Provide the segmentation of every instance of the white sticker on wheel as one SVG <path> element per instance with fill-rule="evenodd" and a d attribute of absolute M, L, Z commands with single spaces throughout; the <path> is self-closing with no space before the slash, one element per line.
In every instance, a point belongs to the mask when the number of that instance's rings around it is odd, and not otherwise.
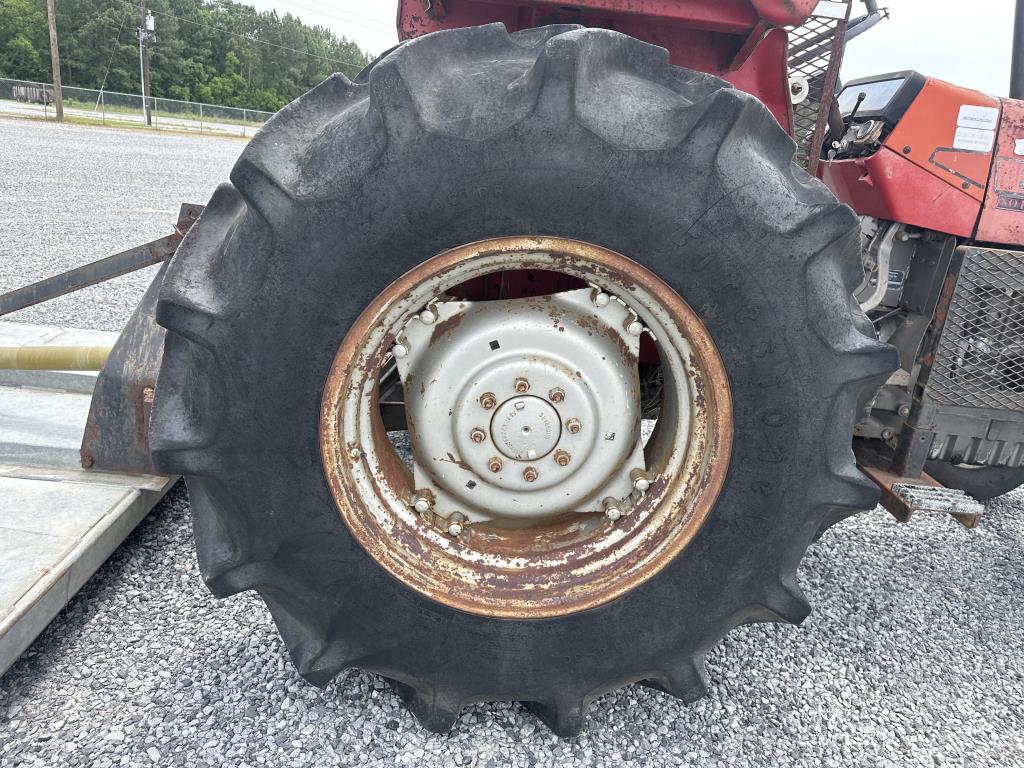
<path fill-rule="evenodd" d="M 991 152 L 995 139 L 995 130 L 984 130 L 966 127 L 958 127 L 954 139 L 953 148 L 959 150 L 981 152 Z"/>
<path fill-rule="evenodd" d="M 998 108 L 972 105 L 962 105 L 959 111 L 957 123 L 958 127 L 986 130 L 995 130 L 998 124 L 999 114 Z"/>

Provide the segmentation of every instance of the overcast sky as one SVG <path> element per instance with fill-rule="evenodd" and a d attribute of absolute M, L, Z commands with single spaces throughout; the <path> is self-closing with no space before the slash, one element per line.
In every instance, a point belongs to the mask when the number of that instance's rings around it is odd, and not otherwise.
<path fill-rule="evenodd" d="M 906 69 L 911 69 L 996 95 L 1005 95 L 1008 89 L 1013 10 L 1013 0 L 880 0 L 880 5 L 889 7 L 891 17 L 849 44 L 842 74 L 845 79 Z M 320 24 L 356 42 L 364 49 L 377 55 L 396 43 L 395 21 L 397 0 L 246 0 L 261 10 L 276 8 L 280 14 L 291 13 L 312 24 Z"/>

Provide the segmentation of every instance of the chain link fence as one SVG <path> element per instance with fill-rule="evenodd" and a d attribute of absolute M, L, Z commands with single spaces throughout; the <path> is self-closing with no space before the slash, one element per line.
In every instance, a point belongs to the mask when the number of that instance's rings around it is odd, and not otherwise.
<path fill-rule="evenodd" d="M 251 136 L 274 113 L 178 100 L 151 97 L 149 101 L 150 111 L 150 127 L 156 129 L 211 133 L 221 135 Z M 118 126 L 147 126 L 141 95 L 63 86 L 62 91 L 65 118 L 77 122 Z M 53 90 L 50 84 L 0 78 L 0 115 L 6 114 L 50 118 L 54 117 Z"/>

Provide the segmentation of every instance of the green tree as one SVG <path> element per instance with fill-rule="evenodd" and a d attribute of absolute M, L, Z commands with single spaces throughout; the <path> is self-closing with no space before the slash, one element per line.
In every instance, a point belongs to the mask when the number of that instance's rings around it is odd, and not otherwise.
<path fill-rule="evenodd" d="M 305 25 L 296 15 L 263 12 L 232 0 L 149 0 L 156 22 L 156 41 L 150 46 L 152 96 L 274 111 L 337 71 L 353 77 L 371 58 L 354 43 L 322 27 Z M 61 45 L 62 79 L 65 85 L 140 93 L 137 33 L 139 10 L 133 0 L 57 0 L 57 22 Z M 0 0 L 0 77 L 48 82 L 50 62 L 45 0 Z"/>

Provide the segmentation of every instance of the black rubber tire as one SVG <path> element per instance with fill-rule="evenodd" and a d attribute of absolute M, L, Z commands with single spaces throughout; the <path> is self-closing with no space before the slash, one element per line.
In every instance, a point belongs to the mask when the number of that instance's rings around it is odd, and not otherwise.
<path fill-rule="evenodd" d="M 251 141 L 170 264 L 156 315 L 168 332 L 152 420 L 152 453 L 160 471 L 186 475 L 201 573 L 217 597 L 255 588 L 266 601 L 302 676 L 320 686 L 351 665 L 387 676 L 428 729 L 446 731 L 467 703 L 508 698 L 525 702 L 560 736 L 578 734 L 592 699 L 637 680 L 689 701 L 705 694 L 704 654 L 732 627 L 755 620 L 802 622 L 810 608 L 796 584 L 796 567 L 820 527 L 877 503 L 878 491 L 856 470 L 850 443 L 855 412 L 896 365 L 896 351 L 862 335 L 854 325 L 848 299 L 860 275 L 858 220 L 824 186 L 793 165 L 794 144 L 760 103 L 715 78 L 668 65 L 666 51 L 610 31 L 553 26 L 508 35 L 501 24 L 433 34 L 402 45 L 373 68 L 365 85 L 334 76 L 284 109 Z M 552 234 L 587 241 L 626 254 L 663 277 L 705 320 L 729 371 L 735 407 L 735 445 L 728 477 L 716 507 L 692 543 L 658 575 L 601 608 L 543 620 L 501 620 L 454 611 L 405 587 L 377 565 L 350 536 L 328 491 L 318 445 L 319 407 L 327 372 L 346 331 L 364 307 L 397 276 L 443 249 L 489 237 Z"/>
<path fill-rule="evenodd" d="M 962 490 L 979 501 L 986 501 L 1005 494 L 1024 484 L 1024 468 L 990 467 L 964 467 L 941 461 L 927 461 L 925 468 L 926 472 L 945 486 Z"/>

